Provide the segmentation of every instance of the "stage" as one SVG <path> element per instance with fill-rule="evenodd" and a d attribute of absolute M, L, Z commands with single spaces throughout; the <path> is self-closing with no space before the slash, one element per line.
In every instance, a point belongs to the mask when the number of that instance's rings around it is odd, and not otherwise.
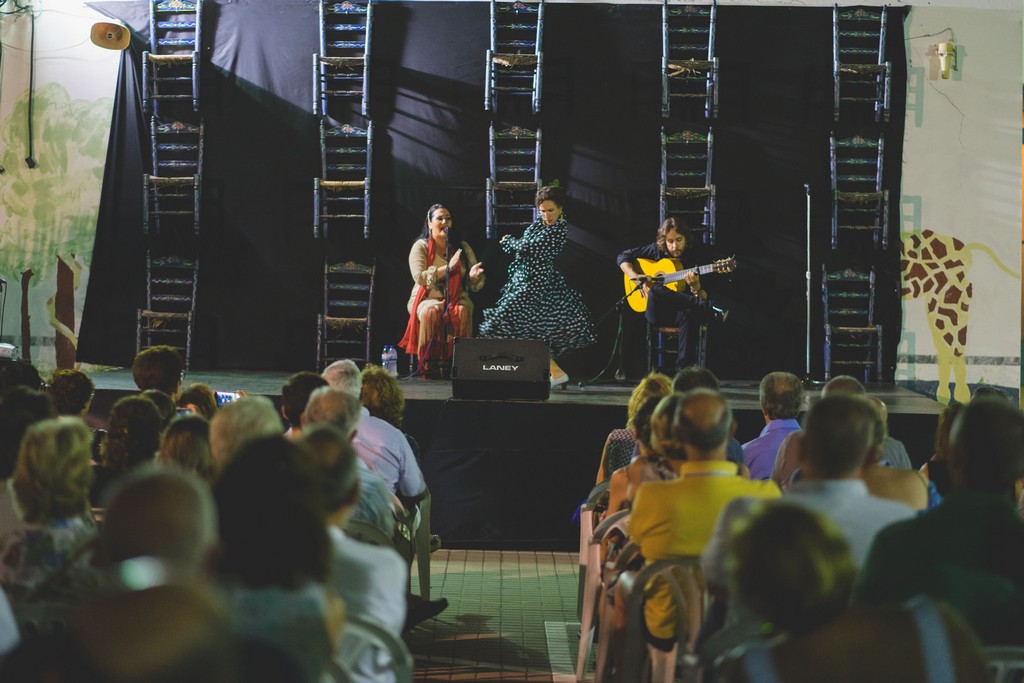
<path fill-rule="evenodd" d="M 571 520 L 572 513 L 593 486 L 604 439 L 611 429 L 625 425 L 628 398 L 635 383 L 583 386 L 573 383 L 554 389 L 547 401 L 452 399 L 451 382 L 414 378 L 401 381 L 406 400 L 405 430 L 421 443 L 421 464 L 433 497 L 432 529 L 441 536 L 446 547 L 459 548 L 538 550 L 572 550 L 578 542 L 578 530 Z M 890 433 L 903 442 L 916 466 L 931 456 L 933 433 L 942 404 L 894 384 L 868 385 L 868 391 L 888 404 Z M 217 390 L 262 394 L 279 403 L 280 389 L 290 373 L 233 371 L 229 372 L 189 371 L 184 383 L 202 382 Z M 758 405 L 758 381 L 724 381 L 721 388 L 734 409 L 737 422 L 737 438 L 742 442 L 756 437 L 765 424 Z M 96 393 L 90 415 L 103 419 L 116 399 L 137 391 L 129 370 L 93 371 Z M 807 387 L 812 401 L 817 398 L 820 383 Z"/>

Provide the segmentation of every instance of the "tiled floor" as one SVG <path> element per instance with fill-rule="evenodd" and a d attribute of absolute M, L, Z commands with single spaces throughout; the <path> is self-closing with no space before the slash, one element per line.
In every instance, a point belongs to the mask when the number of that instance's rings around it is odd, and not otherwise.
<path fill-rule="evenodd" d="M 440 616 L 415 628 L 406 638 L 416 662 L 415 681 L 510 681 L 568 683 L 573 682 L 579 625 L 576 615 L 578 560 L 576 553 L 442 550 L 432 554 L 431 570 L 432 598 L 445 597 L 451 604 Z"/>

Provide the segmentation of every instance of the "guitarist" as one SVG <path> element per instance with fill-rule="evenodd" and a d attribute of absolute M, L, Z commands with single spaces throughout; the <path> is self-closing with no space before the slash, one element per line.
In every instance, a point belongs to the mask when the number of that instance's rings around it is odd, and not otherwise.
<path fill-rule="evenodd" d="M 626 276 L 644 285 L 639 294 L 647 298 L 646 319 L 651 326 L 679 327 L 678 343 L 677 370 L 697 363 L 697 348 L 700 324 L 710 320 L 723 321 L 728 312 L 713 306 L 696 273 L 687 276 L 684 282 L 679 282 L 679 291 L 674 291 L 641 272 L 636 259 L 648 259 L 654 261 L 666 258 L 682 261 L 684 252 L 691 241 L 691 233 L 684 223 L 670 217 L 658 229 L 654 243 L 625 250 L 618 255 L 617 263 Z"/>

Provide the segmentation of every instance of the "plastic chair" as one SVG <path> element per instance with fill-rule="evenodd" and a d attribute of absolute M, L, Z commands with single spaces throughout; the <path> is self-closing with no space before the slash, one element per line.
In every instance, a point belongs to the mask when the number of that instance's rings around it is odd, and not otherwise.
<path fill-rule="evenodd" d="M 414 559 L 415 561 L 419 580 L 420 596 L 425 599 L 430 600 L 430 543 L 431 539 L 430 522 L 431 496 L 428 490 L 425 497 L 418 502 L 416 510 L 407 511 L 405 515 L 398 516 L 395 537 L 395 547 L 409 564 L 411 573 Z M 418 510 L 418 523 L 416 519 Z"/>
<path fill-rule="evenodd" d="M 622 662 L 618 662 L 624 680 L 633 681 L 648 680 L 646 665 L 650 660 L 650 680 L 672 683 L 679 652 L 693 653 L 703 617 L 707 596 L 700 573 L 700 557 L 688 556 L 649 562 L 636 572 L 626 568 L 639 552 L 639 547 L 631 543 L 622 550 L 614 568 L 616 577 L 611 588 L 611 600 L 605 600 L 603 604 L 610 614 L 615 601 L 623 601 L 625 616 Z M 655 579 L 663 580 L 669 588 L 676 610 L 676 643 L 671 651 L 665 652 L 649 646 L 643 634 L 644 604 L 644 588 Z M 605 629 L 600 638 L 596 676 L 597 683 L 603 683 L 610 669 L 608 662 L 611 646 L 611 629 Z"/>
<path fill-rule="evenodd" d="M 384 531 L 374 524 L 360 520 L 356 520 L 349 518 L 344 525 L 344 531 L 349 537 L 361 542 L 377 546 L 395 548 L 393 539 L 387 535 Z"/>
<path fill-rule="evenodd" d="M 1024 646 L 992 646 L 985 648 L 986 656 L 993 679 L 993 683 L 1021 683 L 1024 679 Z"/>
<path fill-rule="evenodd" d="M 391 680 L 397 683 L 411 683 L 413 679 L 413 658 L 404 641 L 375 620 L 366 616 L 347 615 L 339 651 L 328 666 L 327 677 L 335 683 L 344 683 L 371 678 L 375 680 Z M 385 677 L 389 671 L 394 677 Z"/>
<path fill-rule="evenodd" d="M 585 547 L 581 546 L 581 558 L 586 556 L 585 577 L 581 560 L 581 586 L 578 612 L 581 622 L 581 626 L 576 673 L 577 681 L 582 680 L 586 672 L 586 665 L 590 654 L 599 611 L 599 599 L 603 588 L 600 556 L 601 544 L 607 533 L 614 529 L 623 530 L 628 522 L 629 510 L 622 510 L 607 516 L 593 531 L 587 538 Z"/>
<path fill-rule="evenodd" d="M 595 517 L 598 512 L 599 502 L 609 489 L 610 481 L 606 480 L 594 486 L 588 496 L 587 500 L 581 505 L 580 515 L 579 557 L 577 617 L 582 619 L 584 596 L 584 589 L 586 585 L 590 539 L 593 534 Z"/>

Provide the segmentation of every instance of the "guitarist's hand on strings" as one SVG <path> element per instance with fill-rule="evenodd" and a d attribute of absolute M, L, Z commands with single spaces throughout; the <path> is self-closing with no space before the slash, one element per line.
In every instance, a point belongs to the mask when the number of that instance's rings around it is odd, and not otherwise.
<path fill-rule="evenodd" d="M 685 281 L 690 289 L 690 293 L 701 298 L 707 298 L 707 294 L 702 290 L 699 277 L 696 273 L 691 273 L 684 278 Z"/>

